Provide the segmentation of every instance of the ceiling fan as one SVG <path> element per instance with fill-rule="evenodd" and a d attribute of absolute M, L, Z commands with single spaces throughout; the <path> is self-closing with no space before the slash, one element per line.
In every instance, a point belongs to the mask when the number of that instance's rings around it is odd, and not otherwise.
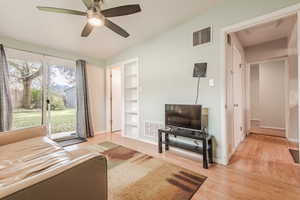
<path fill-rule="evenodd" d="M 102 10 L 101 7 L 103 4 L 103 0 L 81 0 L 85 5 L 87 7 L 87 11 L 85 12 L 75 10 L 59 8 L 49 7 L 44 7 L 38 6 L 37 8 L 42 11 L 60 13 L 76 15 L 85 16 L 87 17 L 87 23 L 84 28 L 81 34 L 82 37 L 86 37 L 90 35 L 94 27 L 105 26 L 125 38 L 129 37 L 129 33 L 128 33 L 122 28 L 108 19 L 108 18 L 113 17 L 117 17 L 121 16 L 130 15 L 141 11 L 141 7 L 137 4 L 121 6 L 113 8 Z"/>

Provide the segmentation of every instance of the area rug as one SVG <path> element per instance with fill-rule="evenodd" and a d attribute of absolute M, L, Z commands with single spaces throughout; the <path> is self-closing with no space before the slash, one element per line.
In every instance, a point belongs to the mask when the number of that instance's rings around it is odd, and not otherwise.
<path fill-rule="evenodd" d="M 65 147 L 81 143 L 88 141 L 84 138 L 73 138 L 75 139 L 70 139 L 66 140 L 56 141 L 60 146 Z"/>
<path fill-rule="evenodd" d="M 294 160 L 294 162 L 299 164 L 299 150 L 289 149 L 289 151 L 292 156 Z"/>
<path fill-rule="evenodd" d="M 108 178 L 109 200 L 190 200 L 195 193 L 204 182 L 207 177 L 201 175 L 186 169 L 142 153 L 110 142 L 105 142 L 97 145 L 93 145 L 89 147 L 105 155 L 108 161 Z"/>

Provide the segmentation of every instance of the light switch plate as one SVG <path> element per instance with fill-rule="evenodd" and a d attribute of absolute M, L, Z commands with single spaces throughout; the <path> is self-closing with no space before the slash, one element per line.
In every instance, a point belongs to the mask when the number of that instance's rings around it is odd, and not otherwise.
<path fill-rule="evenodd" d="M 209 79 L 209 87 L 214 87 L 215 86 L 215 82 L 214 79 Z"/>

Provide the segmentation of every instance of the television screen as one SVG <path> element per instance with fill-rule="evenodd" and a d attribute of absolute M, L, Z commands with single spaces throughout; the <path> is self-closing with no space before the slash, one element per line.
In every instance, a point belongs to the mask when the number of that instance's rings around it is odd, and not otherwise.
<path fill-rule="evenodd" d="M 202 106 L 200 105 L 184 105 L 166 104 L 165 107 L 165 122 L 166 126 L 183 128 L 195 130 L 201 130 L 201 116 Z"/>

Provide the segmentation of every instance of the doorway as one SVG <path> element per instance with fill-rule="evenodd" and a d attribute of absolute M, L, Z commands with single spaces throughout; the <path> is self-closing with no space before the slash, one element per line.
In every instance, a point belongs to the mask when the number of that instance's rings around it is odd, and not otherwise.
<path fill-rule="evenodd" d="M 247 89 L 251 90 L 250 91 L 250 96 L 249 94 L 248 99 L 250 106 L 250 110 L 249 127 L 248 132 L 255 134 L 263 135 L 280 137 L 285 138 L 287 132 L 286 128 L 289 124 L 290 119 L 288 119 L 289 110 L 288 99 L 288 89 L 287 85 L 289 80 L 288 79 L 288 64 L 286 59 L 278 59 L 280 60 L 275 60 L 252 64 L 249 65 L 249 85 Z"/>
<path fill-rule="evenodd" d="M 47 69 L 45 74 L 47 74 L 45 93 L 46 102 L 47 108 L 47 120 L 48 132 L 51 139 L 58 140 L 63 140 L 77 138 L 76 123 L 77 100 L 76 91 L 76 69 L 75 62 L 56 58 L 48 58 L 47 63 Z"/>
<path fill-rule="evenodd" d="M 140 88 L 139 79 L 139 62 L 138 58 L 133 59 L 118 63 L 107 67 L 106 77 L 107 76 L 106 82 L 107 102 L 106 106 L 107 110 L 107 126 L 108 132 L 119 132 L 120 130 L 122 136 L 131 138 L 135 139 L 139 139 L 140 135 L 140 131 L 139 130 L 140 126 L 139 107 L 139 92 Z"/>
<path fill-rule="evenodd" d="M 290 146 L 294 148 L 299 146 L 299 114 L 298 110 L 299 100 L 298 96 L 299 90 L 298 71 L 299 67 L 298 62 L 298 46 L 299 42 L 298 21 L 298 15 L 297 10 L 293 11 L 282 10 L 278 12 L 226 28 L 222 31 L 222 39 L 224 42 L 224 80 L 226 85 L 224 89 L 225 95 L 224 126 L 226 131 L 225 138 L 227 163 L 241 145 L 245 145 L 239 136 L 239 127 L 242 132 L 242 135 L 246 136 L 258 130 L 267 130 L 269 133 L 271 129 L 281 130 L 281 136 L 286 136 L 284 139 L 288 145 L 284 152 L 290 156 L 288 152 Z M 261 75 L 266 75 L 267 69 L 272 69 L 273 75 L 264 76 L 263 80 L 259 79 L 262 84 L 258 92 L 261 97 L 256 102 L 251 99 L 253 95 L 250 89 L 252 82 L 250 74 L 254 72 L 255 66 L 259 70 Z M 278 65 L 277 75 L 275 75 L 275 65 Z M 240 70 L 236 67 L 241 59 Z M 277 136 L 274 134 L 270 134 L 266 137 Z M 262 110 L 268 108 L 269 112 Z M 259 118 L 254 116 L 259 114 Z M 268 89 L 264 86 L 269 85 Z M 273 96 L 277 93 L 277 97 Z M 237 114 L 242 111 L 242 114 Z M 276 142 L 270 145 L 275 145 Z M 267 66 L 274 65 L 271 67 Z"/>

